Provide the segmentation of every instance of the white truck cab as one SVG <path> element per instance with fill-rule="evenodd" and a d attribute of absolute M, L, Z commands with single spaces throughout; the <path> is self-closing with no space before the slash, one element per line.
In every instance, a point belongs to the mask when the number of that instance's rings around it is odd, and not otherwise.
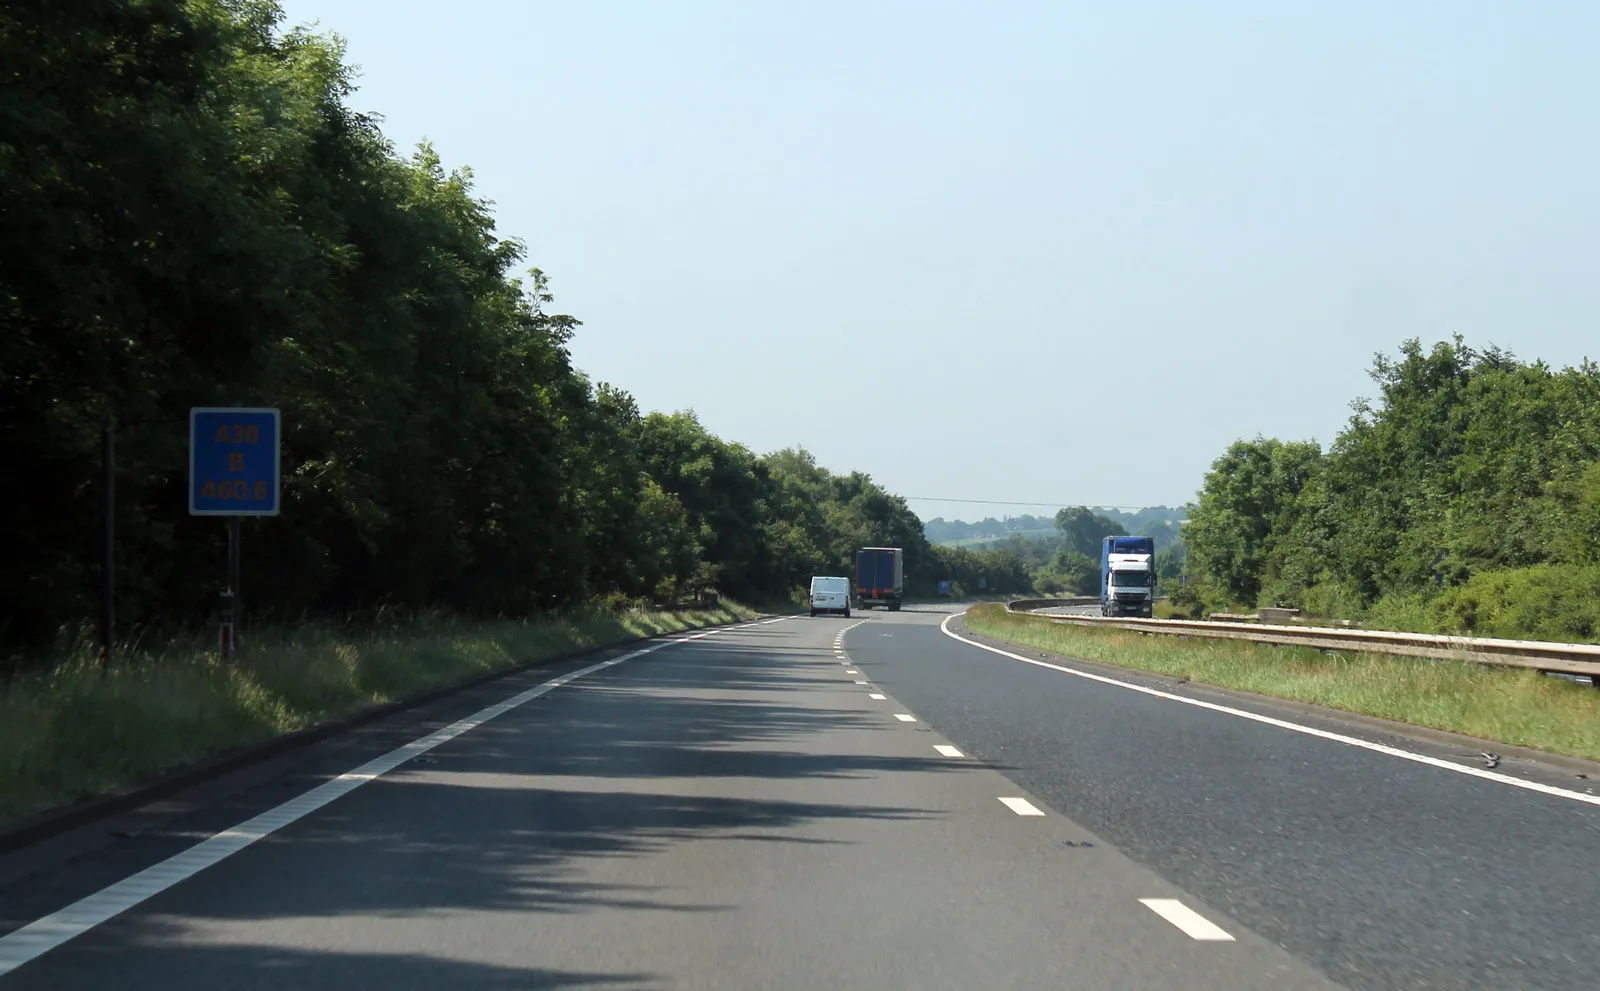
<path fill-rule="evenodd" d="M 1154 592 L 1153 555 L 1112 553 L 1107 556 L 1108 582 L 1102 607 L 1102 615 L 1114 616 L 1130 614 L 1148 617 L 1153 614 Z"/>
<path fill-rule="evenodd" d="M 845 577 L 823 576 L 814 576 L 811 581 L 809 599 L 811 616 L 815 617 L 820 613 L 840 613 L 847 619 L 850 615 L 850 580 Z"/>

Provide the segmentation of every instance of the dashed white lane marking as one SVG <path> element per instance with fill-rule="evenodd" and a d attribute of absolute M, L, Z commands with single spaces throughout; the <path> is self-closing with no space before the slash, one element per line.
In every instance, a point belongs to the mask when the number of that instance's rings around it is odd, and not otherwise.
<path fill-rule="evenodd" d="M 999 797 L 999 800 L 1019 816 L 1043 816 L 1044 813 L 1025 799 L 1018 797 Z"/>
<path fill-rule="evenodd" d="M 914 716 L 904 713 L 898 713 L 894 715 L 896 719 L 903 722 L 915 722 L 916 720 Z"/>
<path fill-rule="evenodd" d="M 885 695 L 877 693 L 871 693 L 868 697 L 874 700 L 883 700 L 887 697 Z"/>
<path fill-rule="evenodd" d="M 695 634 L 664 639 L 621 656 L 590 665 L 545 682 L 391 751 L 246 821 L 214 835 L 169 858 L 0 937 L 0 977 L 5 974 L 185 880 L 403 764 L 491 720 L 578 679 L 675 644 L 702 639 L 724 630 L 709 630 Z"/>
<path fill-rule="evenodd" d="M 852 675 L 859 674 L 860 672 L 854 669 L 847 669 L 845 673 Z"/>
<path fill-rule="evenodd" d="M 1133 684 L 1093 673 L 1029 658 L 981 643 L 951 632 L 947 626 L 957 615 L 953 615 L 941 623 L 941 631 L 952 638 L 974 647 L 1018 661 L 1088 680 L 1208 710 L 1377 753 L 1547 795 L 1600 806 L 1600 795 L 1582 793 L 1424 755 L 1252 712 Z"/>
<path fill-rule="evenodd" d="M 950 745 L 935 745 L 934 749 L 944 757 L 959 758 L 966 756 L 957 748 Z"/>
<path fill-rule="evenodd" d="M 873 683 L 869 681 L 864 681 L 858 677 L 856 680 L 856 684 L 861 685 L 869 685 Z"/>
<path fill-rule="evenodd" d="M 1145 898 L 1138 900 L 1164 919 L 1195 940 L 1208 941 L 1234 941 L 1234 937 L 1176 899 Z"/>

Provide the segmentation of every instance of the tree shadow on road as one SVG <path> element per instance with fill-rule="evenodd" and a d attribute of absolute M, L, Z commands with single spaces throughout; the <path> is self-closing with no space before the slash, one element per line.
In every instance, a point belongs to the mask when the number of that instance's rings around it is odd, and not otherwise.
<path fill-rule="evenodd" d="M 164 991 L 255 991 L 332 991 L 425 989 L 487 991 L 539 991 L 575 988 L 645 988 L 661 986 L 662 978 L 642 973 L 588 972 L 474 962 L 423 953 L 391 953 L 299 948 L 265 945 L 198 946 L 181 942 L 175 928 L 149 924 L 142 947 L 132 950 L 103 936 L 84 937 L 89 942 L 70 955 L 50 955 L 9 974 L 6 988 L 64 991 L 93 988 L 97 991 L 144 991 L 155 986 Z"/>
<path fill-rule="evenodd" d="M 791 843 L 796 850 L 855 843 L 874 824 L 940 819 L 945 810 L 875 801 L 873 789 L 828 784 L 902 773 L 952 775 L 975 765 L 905 754 L 907 733 L 883 712 L 842 706 L 825 689 L 850 683 L 818 675 L 816 657 L 797 670 L 777 652 L 714 642 L 640 658 L 542 697 L 465 734 L 201 873 L 121 919 L 84 936 L 14 975 L 50 975 L 36 987 L 147 987 L 156 973 L 164 990 L 207 987 L 403 987 L 542 988 L 651 985 L 647 975 L 570 972 L 461 963 L 449 941 L 472 940 L 464 914 L 494 919 L 603 912 L 723 913 L 738 907 L 705 898 L 690 867 L 642 875 L 618 863 L 709 840 L 774 847 Z M 389 924 L 436 916 L 442 955 L 309 949 L 297 942 L 337 946 L 340 929 L 369 938 Z M 217 946 L 209 926 L 238 932 L 244 923 L 251 945 Z M 815 782 L 800 789 L 773 786 L 776 781 Z M 106 980 L 79 981 L 90 972 Z"/>

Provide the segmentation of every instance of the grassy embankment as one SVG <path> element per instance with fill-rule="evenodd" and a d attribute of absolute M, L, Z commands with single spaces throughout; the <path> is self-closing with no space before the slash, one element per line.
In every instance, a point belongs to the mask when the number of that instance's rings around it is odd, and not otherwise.
<path fill-rule="evenodd" d="M 1002 606 L 978 606 L 966 614 L 966 625 L 974 632 L 1068 656 L 1187 679 L 1191 681 L 1300 701 L 1572 756 L 1600 759 L 1600 690 L 1532 672 L 1462 662 L 1431 662 L 1381 654 L 1325 654 L 1310 648 L 1265 646 L 1228 640 L 1185 639 L 1054 623 L 1006 613 Z"/>
<path fill-rule="evenodd" d="M 116 792 L 178 766 L 497 670 L 646 636 L 751 617 L 757 611 L 731 602 L 713 610 L 676 612 L 584 610 L 523 620 L 479 621 L 441 615 L 390 617 L 362 623 L 319 623 L 253 629 L 233 665 L 222 665 L 212 641 L 198 636 L 153 647 L 126 649 L 103 677 L 89 641 L 65 645 L 49 669 L 0 682 L 0 826 L 74 799 Z"/>

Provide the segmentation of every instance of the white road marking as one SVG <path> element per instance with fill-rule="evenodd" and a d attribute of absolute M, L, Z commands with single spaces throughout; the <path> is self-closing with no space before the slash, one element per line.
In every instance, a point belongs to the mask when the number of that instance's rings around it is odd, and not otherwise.
<path fill-rule="evenodd" d="M 846 673 L 852 675 L 861 673 L 857 670 L 851 669 L 847 669 Z"/>
<path fill-rule="evenodd" d="M 914 722 L 916 721 L 915 717 L 909 714 L 902 713 L 894 714 L 896 719 L 903 722 Z"/>
<path fill-rule="evenodd" d="M 874 700 L 883 700 L 887 697 L 885 695 L 877 693 L 871 693 L 868 697 Z"/>
<path fill-rule="evenodd" d="M 1581 793 L 1445 760 L 1252 712 L 1133 684 L 1093 673 L 1029 658 L 981 643 L 951 632 L 947 626 L 956 616 L 952 615 L 941 624 L 941 631 L 955 640 L 1018 661 L 1092 681 L 1252 721 L 1464 775 L 1475 777 L 1543 794 L 1600 806 L 1600 795 Z"/>
<path fill-rule="evenodd" d="M 580 678 L 670 646 L 711 636 L 722 630 L 710 630 L 692 635 L 662 639 L 654 644 L 547 681 L 391 751 L 248 820 L 216 834 L 183 851 L 5 935 L 0 937 L 0 977 L 7 973 L 187 879 L 418 756 L 493 719 Z"/>
<path fill-rule="evenodd" d="M 1045 813 L 1038 809 L 1025 799 L 1020 797 L 1001 797 L 997 799 L 1019 816 L 1043 816 Z"/>
<path fill-rule="evenodd" d="M 1144 898 L 1140 902 L 1187 935 L 1196 940 L 1207 941 L 1234 941 L 1234 937 L 1176 899 Z"/>
<path fill-rule="evenodd" d="M 870 682 L 867 680 L 863 680 L 857 679 L 854 683 L 858 685 L 868 685 Z"/>
<path fill-rule="evenodd" d="M 942 756 L 954 758 L 960 758 L 966 756 L 957 748 L 950 745 L 935 745 L 934 748 Z"/>

